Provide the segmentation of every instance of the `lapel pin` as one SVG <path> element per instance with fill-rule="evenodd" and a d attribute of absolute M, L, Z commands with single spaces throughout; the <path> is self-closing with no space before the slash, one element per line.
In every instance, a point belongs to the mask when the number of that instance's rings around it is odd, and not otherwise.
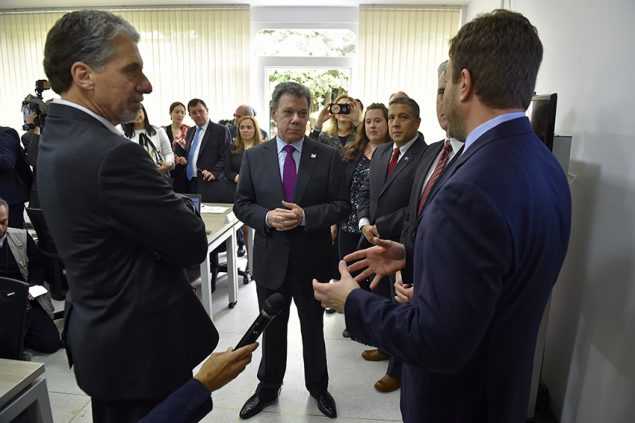
<path fill-rule="evenodd" d="M 313 153 L 310 155 L 311 160 L 312 159 L 313 159 L 317 158 L 317 154 Z"/>

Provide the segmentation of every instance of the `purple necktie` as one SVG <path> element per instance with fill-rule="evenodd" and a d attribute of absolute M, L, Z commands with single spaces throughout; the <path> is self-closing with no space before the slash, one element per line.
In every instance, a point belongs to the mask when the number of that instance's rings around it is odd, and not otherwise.
<path fill-rule="evenodd" d="M 289 202 L 293 202 L 295 187 L 296 187 L 297 177 L 296 163 L 293 157 L 294 147 L 288 143 L 284 148 L 286 155 L 284 163 L 283 172 L 283 178 L 282 182 L 284 197 L 285 201 Z"/>

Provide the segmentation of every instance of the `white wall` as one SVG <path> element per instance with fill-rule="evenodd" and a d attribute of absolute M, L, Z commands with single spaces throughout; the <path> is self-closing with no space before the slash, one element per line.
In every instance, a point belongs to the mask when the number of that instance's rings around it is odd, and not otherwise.
<path fill-rule="evenodd" d="M 562 423 L 635 423 L 635 233 L 635 172 L 632 165 L 635 161 L 635 103 L 632 86 L 635 57 L 632 44 L 635 39 L 635 2 L 631 0 L 590 1 L 586 0 L 513 0 L 504 4 L 527 16 L 538 29 L 545 51 L 536 91 L 540 93 L 557 92 L 559 96 L 556 133 L 573 136 L 571 172 L 577 176 L 573 186 L 573 230 L 568 257 L 559 281 L 554 290 L 543 373 L 554 400 L 556 410 Z M 468 6 L 467 19 L 501 5 L 500 1 L 476 0 Z"/>

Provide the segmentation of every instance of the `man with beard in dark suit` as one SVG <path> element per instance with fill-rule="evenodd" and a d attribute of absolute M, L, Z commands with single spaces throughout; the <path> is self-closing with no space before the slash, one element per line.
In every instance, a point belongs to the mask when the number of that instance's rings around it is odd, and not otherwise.
<path fill-rule="evenodd" d="M 390 304 L 358 288 L 345 263 L 340 263 L 341 281 L 331 284 L 314 282 L 315 295 L 324 305 L 345 312 L 346 322 L 353 339 L 376 345 L 404 361 L 401 395 L 401 411 L 405 423 L 434 422 L 498 422 L 521 423 L 526 420 L 536 338 L 545 307 L 565 257 L 571 229 L 571 197 L 566 177 L 559 163 L 534 132 L 525 114 L 534 90 L 543 51 L 536 29 L 523 15 L 506 10 L 497 10 L 468 22 L 450 42 L 449 59 L 443 103 L 450 137 L 465 141 L 463 152 L 450 169 L 446 171 L 427 197 L 415 240 L 414 263 L 414 295 L 407 304 Z M 365 269 L 357 277 L 391 274 L 403 268 L 407 259 L 404 245 L 392 241 L 378 240 L 376 246 L 350 254 L 345 260 L 362 259 L 350 266 L 350 271 Z"/>
<path fill-rule="evenodd" d="M 70 298 L 65 315 L 65 340 L 70 361 L 74 366 L 78 384 L 91 398 L 93 422 L 125 423 L 138 421 L 169 394 L 192 378 L 192 369 L 212 351 L 218 342 L 218 333 L 188 283 L 184 268 L 202 262 L 208 250 L 204 223 L 172 190 L 167 180 L 159 174 L 145 150 L 122 135 L 114 125 L 133 120 L 145 95 L 153 90 L 143 71 L 143 61 L 137 48 L 139 34 L 128 22 L 106 11 L 84 10 L 66 14 L 56 22 L 47 35 L 44 56 L 44 68 L 53 89 L 62 98 L 50 104 L 48 119 L 40 141 L 38 176 L 41 206 L 59 254 L 66 267 Z M 235 354 L 235 360 L 245 360 L 245 355 Z"/>
<path fill-rule="evenodd" d="M 295 303 L 299 316 L 303 345 L 305 384 L 308 391 L 317 401 L 318 409 L 327 416 L 333 418 L 337 416 L 335 401 L 327 390 L 328 377 L 323 329 L 323 310 L 313 297 L 311 279 L 317 275 L 327 279 L 334 276 L 333 255 L 330 231 L 330 226 L 342 220 L 349 212 L 348 193 L 343 180 L 343 163 L 337 151 L 305 137 L 311 99 L 309 89 L 295 82 L 285 82 L 276 86 L 272 98 L 273 117 L 277 124 L 278 134 L 276 138 L 246 151 L 243 158 L 234 209 L 236 216 L 247 225 L 255 229 L 254 254 L 254 269 L 259 305 L 274 292 L 282 293 L 287 301 L 286 308 L 264 331 L 262 359 L 258 373 L 260 382 L 255 394 L 247 401 L 240 412 L 241 418 L 250 418 L 276 400 L 284 378 L 287 355 L 287 326 L 291 298 Z"/>

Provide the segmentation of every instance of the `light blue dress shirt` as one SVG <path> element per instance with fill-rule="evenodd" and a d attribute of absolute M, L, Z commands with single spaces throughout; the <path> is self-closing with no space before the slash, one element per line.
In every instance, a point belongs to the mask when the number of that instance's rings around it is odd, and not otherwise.
<path fill-rule="evenodd" d="M 283 179 L 284 165 L 287 153 L 283 149 L 287 144 L 280 137 L 276 137 L 277 148 L 279 164 L 279 168 L 281 180 Z M 299 171 L 299 167 L 301 155 L 303 144 L 304 138 L 291 144 L 294 148 L 293 155 L 296 167 L 296 175 Z"/>
<path fill-rule="evenodd" d="M 485 133 L 491 129 L 505 122 L 518 118 L 525 117 L 525 112 L 511 112 L 509 113 L 501 114 L 483 123 L 470 132 L 466 138 L 463 153 L 479 138 Z"/>

